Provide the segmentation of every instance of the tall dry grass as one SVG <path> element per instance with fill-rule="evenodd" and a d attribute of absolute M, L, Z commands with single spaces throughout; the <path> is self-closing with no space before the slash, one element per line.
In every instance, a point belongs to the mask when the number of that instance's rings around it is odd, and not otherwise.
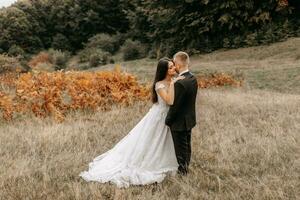
<path fill-rule="evenodd" d="M 128 108 L 116 107 L 109 112 L 85 113 L 72 113 L 63 124 L 58 124 L 50 120 L 42 120 L 34 118 L 30 118 L 9 124 L 2 123 L 0 129 L 0 199 L 6 200 L 31 199 L 178 199 L 300 199 L 300 96 L 259 91 L 244 91 L 240 89 L 235 90 L 200 90 L 197 103 L 197 117 L 198 125 L 194 128 L 192 138 L 192 150 L 191 173 L 186 177 L 169 177 L 161 184 L 155 185 L 131 187 L 127 189 L 117 189 L 114 185 L 91 182 L 86 182 L 78 176 L 81 171 L 86 170 L 90 161 L 96 156 L 106 151 L 112 147 L 132 129 L 150 108 L 151 103 L 139 103 Z"/>

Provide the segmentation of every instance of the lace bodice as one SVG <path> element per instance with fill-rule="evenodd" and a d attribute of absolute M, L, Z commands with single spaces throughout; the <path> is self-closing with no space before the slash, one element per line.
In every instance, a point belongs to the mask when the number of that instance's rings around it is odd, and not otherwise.
<path fill-rule="evenodd" d="M 158 82 L 155 84 L 155 88 L 158 98 L 158 104 L 161 106 L 168 107 L 167 103 L 163 100 L 157 92 L 159 89 L 163 89 L 167 90 L 168 88 L 165 84 Z"/>

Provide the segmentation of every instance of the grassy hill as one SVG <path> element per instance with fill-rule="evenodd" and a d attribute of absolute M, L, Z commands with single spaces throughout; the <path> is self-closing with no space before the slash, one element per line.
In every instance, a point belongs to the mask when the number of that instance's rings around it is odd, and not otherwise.
<path fill-rule="evenodd" d="M 300 94 L 300 38 L 291 38 L 284 42 L 276 43 L 269 45 L 229 50 L 219 50 L 209 54 L 203 55 L 195 55 L 191 57 L 191 70 L 196 74 L 205 74 L 215 72 L 228 72 L 245 78 L 246 88 L 253 89 L 261 89 L 286 93 L 295 93 Z M 141 81 L 152 81 L 155 72 L 157 61 L 153 59 L 143 59 L 127 62 L 119 62 L 124 70 L 137 75 Z M 110 65 L 89 69 L 93 71 L 96 70 L 111 69 L 116 65 Z"/>
<path fill-rule="evenodd" d="M 224 71 L 243 75 L 247 84 L 242 88 L 211 89 L 199 90 L 197 102 L 197 126 L 193 129 L 192 138 L 192 150 L 191 173 L 186 177 L 168 177 L 162 184 L 139 187 L 131 187 L 127 189 L 117 189 L 114 185 L 86 182 L 78 176 L 80 172 L 88 168 L 88 163 L 96 156 L 106 151 L 112 147 L 132 129 L 147 112 L 151 106 L 151 102 L 141 102 L 127 108 L 115 107 L 107 112 L 100 111 L 95 113 L 83 112 L 77 112 L 68 116 L 66 121 L 59 124 L 50 119 L 42 120 L 33 118 L 0 125 L 0 199 L 14 200 L 21 199 L 177 199 L 300 199 L 300 123 L 300 38 L 295 38 L 282 43 L 272 45 L 215 52 L 211 54 L 192 56 L 192 71 L 197 74 Z M 151 81 L 157 64 L 155 60 L 144 59 L 135 61 L 121 63 L 124 70 L 136 74 L 141 81 Z M 112 69 L 115 65 L 107 65 L 100 68 L 95 68 L 90 70 Z"/>

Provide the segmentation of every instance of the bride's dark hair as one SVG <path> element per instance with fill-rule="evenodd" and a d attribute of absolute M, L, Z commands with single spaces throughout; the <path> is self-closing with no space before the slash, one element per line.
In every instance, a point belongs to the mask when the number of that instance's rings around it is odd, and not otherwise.
<path fill-rule="evenodd" d="M 156 92 L 155 89 L 155 84 L 160 81 L 164 79 L 166 77 L 168 69 L 169 63 L 169 61 L 174 62 L 170 59 L 165 57 L 165 58 L 160 59 L 158 62 L 155 76 L 154 81 L 152 87 L 152 102 L 155 103 L 158 101 L 158 97 Z"/>

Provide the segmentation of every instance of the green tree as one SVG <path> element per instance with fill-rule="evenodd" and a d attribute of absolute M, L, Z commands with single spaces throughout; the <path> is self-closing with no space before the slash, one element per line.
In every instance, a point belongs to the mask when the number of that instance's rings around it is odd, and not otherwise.
<path fill-rule="evenodd" d="M 0 44 L 0 48 L 7 52 L 11 46 L 16 45 L 26 51 L 32 51 L 32 48 L 36 47 L 41 48 L 42 44 L 39 38 L 34 30 L 35 22 L 28 19 L 27 14 L 18 8 L 14 7 L 10 7 L 0 11 L 0 31 Z"/>
<path fill-rule="evenodd" d="M 101 1 L 93 0 L 65 0 L 61 1 L 53 0 L 28 0 L 26 1 L 19 1 L 11 6 L 0 10 L 0 47 L 3 51 L 7 52 L 11 45 L 15 45 L 19 46 L 27 52 L 33 53 L 43 49 L 54 47 L 59 49 L 75 51 L 83 47 L 83 45 L 89 38 L 98 33 L 106 33 L 113 34 L 119 32 L 126 32 L 128 29 L 128 20 L 119 0 L 105 0 Z"/>
<path fill-rule="evenodd" d="M 180 49 L 184 49 L 188 51 L 198 50 L 207 52 L 222 47 L 237 47 L 249 44 L 245 42 L 248 35 L 256 33 L 255 42 L 273 42 L 275 36 L 277 40 L 284 35 L 275 35 L 280 32 L 273 33 L 267 30 L 276 30 L 285 23 L 290 16 L 291 11 L 290 7 L 283 9 L 278 9 L 278 0 L 263 0 L 259 1 L 255 0 L 217 0 L 213 1 L 209 0 L 166 0 L 162 1 L 156 0 L 151 0 L 139 1 L 135 0 L 130 3 L 134 8 L 134 12 L 127 10 L 129 19 L 130 17 L 132 34 L 140 40 L 153 41 L 153 48 L 161 52 L 165 55 L 169 55 Z M 268 33 L 272 35 L 264 34 Z"/>

